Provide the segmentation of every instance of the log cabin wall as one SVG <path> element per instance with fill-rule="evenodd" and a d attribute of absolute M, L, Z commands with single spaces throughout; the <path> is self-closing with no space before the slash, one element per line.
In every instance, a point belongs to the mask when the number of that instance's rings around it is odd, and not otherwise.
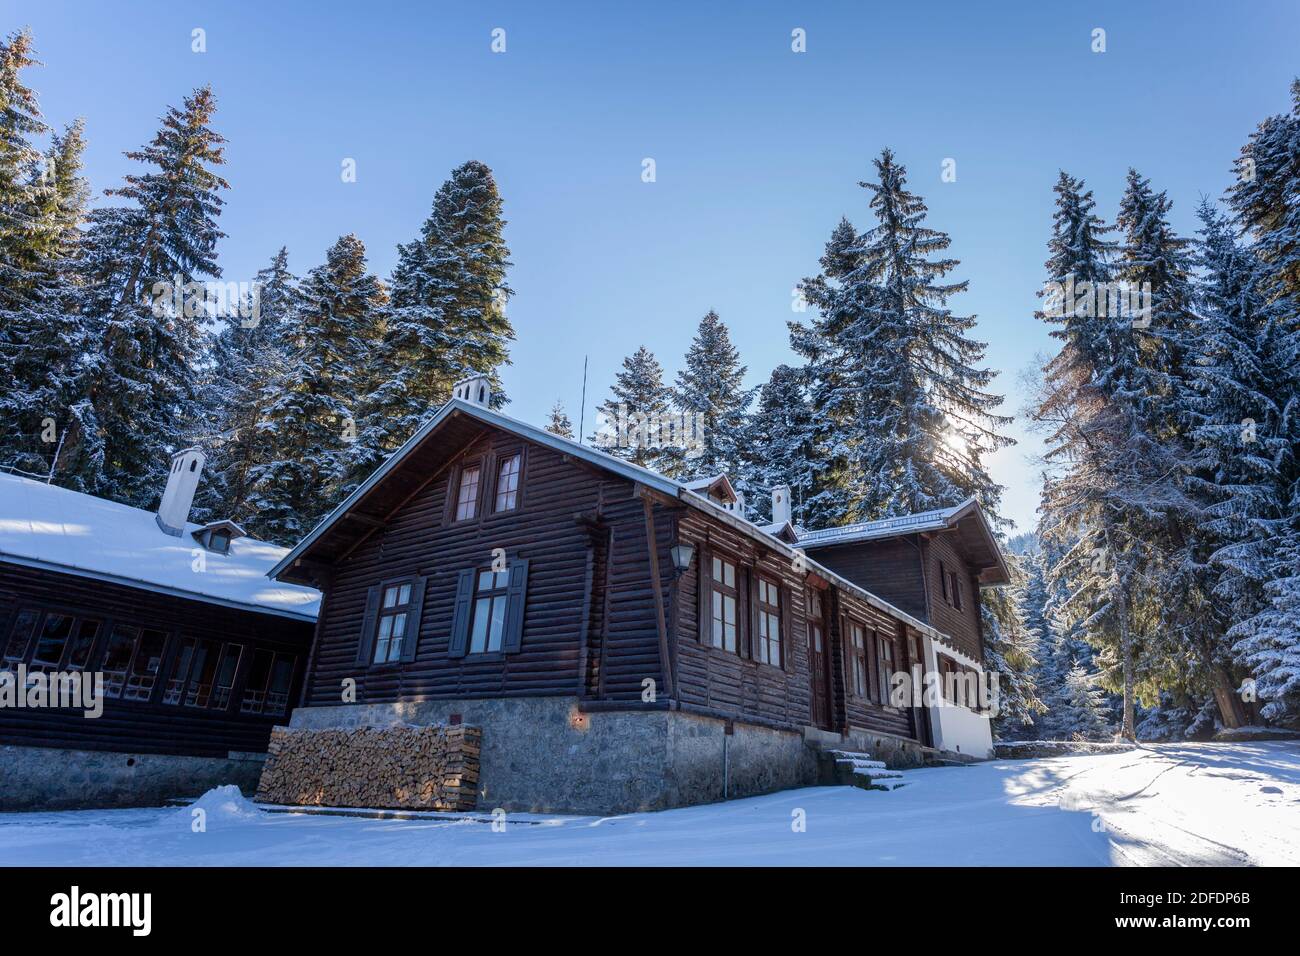
<path fill-rule="evenodd" d="M 721 522 L 692 509 L 683 513 L 677 530 L 681 540 L 696 544 L 695 558 L 689 570 L 676 582 L 674 631 L 677 660 L 677 695 L 683 705 L 743 718 L 754 718 L 795 729 L 811 724 L 811 698 L 806 621 L 805 574 L 794 571 L 790 559 Z M 783 605 L 785 666 L 780 667 L 754 660 L 752 654 L 734 652 L 712 647 L 710 635 L 700 625 L 700 588 L 711 553 L 716 553 L 734 561 L 747 582 L 739 590 L 739 614 L 747 637 L 752 631 L 754 588 L 747 583 L 751 576 L 758 573 L 780 586 Z"/>
<path fill-rule="evenodd" d="M 594 696 L 599 688 L 610 699 L 639 700 L 645 677 L 662 682 L 642 503 L 632 483 L 549 448 L 491 428 L 456 453 L 454 460 L 332 568 L 306 706 L 340 704 L 342 681 L 356 679 L 358 703 L 379 703 L 403 700 L 561 695 Z M 529 566 L 520 649 L 516 652 L 449 655 L 457 579 L 462 568 L 490 568 L 494 549 L 503 549 L 508 562 L 527 558 Z M 411 661 L 365 666 L 357 662 L 369 591 L 383 582 L 415 575 L 427 579 L 415 653 Z M 491 481 L 494 460 L 514 452 L 523 452 L 519 508 L 498 515 L 483 507 L 478 518 L 452 522 L 450 495 L 462 463 L 482 462 L 482 481 Z"/>
<path fill-rule="evenodd" d="M 977 577 L 963 554 L 955 545 L 955 532 L 930 535 L 924 543 L 924 557 L 930 596 L 931 613 L 928 621 L 938 630 L 949 636 L 957 649 L 978 661 L 983 661 L 980 613 L 980 590 Z M 951 595 L 945 598 L 940 569 L 941 564 L 946 571 L 956 574 L 960 580 L 961 608 L 955 607 Z"/>
<path fill-rule="evenodd" d="M 921 575 L 922 559 L 920 543 L 914 535 L 905 537 L 878 539 L 857 543 L 810 549 L 810 557 L 845 578 L 852 581 L 908 614 L 924 621 L 928 612 L 924 582 Z"/>
<path fill-rule="evenodd" d="M 149 701 L 105 698 L 102 716 L 87 720 L 80 710 L 0 708 L 0 743 L 21 746 L 226 758 L 229 752 L 265 753 L 272 726 L 287 720 L 288 712 L 298 698 L 312 632 L 311 623 L 152 592 L 76 575 L 0 562 L 0 646 L 7 640 L 19 612 L 27 609 L 75 614 L 101 624 L 87 664 L 87 672 L 98 670 L 110 630 L 117 623 L 167 632 L 160 669 Z M 245 648 L 236 671 L 227 708 L 203 709 L 161 702 L 161 692 L 172 667 L 179 642 L 186 637 L 238 643 Z M 285 712 L 276 714 L 240 713 L 253 653 L 264 648 L 297 658 Z"/>
<path fill-rule="evenodd" d="M 836 670 L 835 694 L 841 702 L 840 715 L 842 729 L 889 733 L 905 737 L 917 737 L 909 709 L 894 708 L 881 698 L 879 641 L 892 642 L 892 660 L 895 671 L 906 670 L 910 667 L 906 629 L 902 622 L 883 612 L 851 592 L 836 589 L 838 595 L 834 643 Z M 851 671 L 849 629 L 854 622 L 864 627 L 867 670 L 867 693 L 861 696 L 854 692 Z"/>

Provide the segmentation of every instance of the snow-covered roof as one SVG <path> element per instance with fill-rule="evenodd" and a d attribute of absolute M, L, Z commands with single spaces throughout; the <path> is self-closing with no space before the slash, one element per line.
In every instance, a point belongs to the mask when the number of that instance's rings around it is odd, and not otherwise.
<path fill-rule="evenodd" d="M 813 549 L 952 528 L 957 527 L 959 522 L 966 522 L 985 553 L 983 559 L 988 570 L 980 579 L 985 583 L 1010 583 L 1010 573 L 996 538 L 976 500 L 972 497 L 952 507 L 837 527 L 815 530 L 798 530 L 797 546 L 806 549 Z"/>
<path fill-rule="evenodd" d="M 818 530 L 800 532 L 799 545 L 824 545 L 856 542 L 944 528 L 949 526 L 951 521 L 975 503 L 973 497 L 952 508 L 939 509 L 902 516 Z"/>
<path fill-rule="evenodd" d="M 246 537 L 234 537 L 226 554 L 204 550 L 191 535 L 203 526 L 190 523 L 180 537 L 170 536 L 159 527 L 154 513 L 15 475 L 0 473 L 0 561 L 36 566 L 208 602 L 311 621 L 319 611 L 320 593 L 312 588 L 272 581 L 266 574 L 287 553 L 287 549 Z M 202 555 L 202 570 L 195 570 L 195 549 Z"/>

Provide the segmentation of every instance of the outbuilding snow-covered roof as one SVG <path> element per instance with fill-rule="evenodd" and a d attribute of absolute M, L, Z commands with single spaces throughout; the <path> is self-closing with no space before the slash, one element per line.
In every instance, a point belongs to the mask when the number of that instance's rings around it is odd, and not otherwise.
<path fill-rule="evenodd" d="M 179 538 L 166 534 L 157 524 L 154 513 L 15 475 L 0 473 L 0 561 L 46 568 L 193 599 L 311 621 L 319 611 L 320 593 L 312 588 L 270 580 L 266 574 L 287 553 L 287 549 L 246 537 L 234 537 L 226 554 L 204 550 L 191 534 L 201 526 L 190 523 Z M 196 549 L 202 556 L 202 570 L 196 570 Z"/>

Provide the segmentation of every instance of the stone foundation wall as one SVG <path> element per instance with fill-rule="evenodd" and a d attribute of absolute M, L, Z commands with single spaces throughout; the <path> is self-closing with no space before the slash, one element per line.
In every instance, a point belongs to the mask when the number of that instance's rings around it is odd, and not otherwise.
<path fill-rule="evenodd" d="M 798 732 L 771 730 L 735 722 L 733 735 L 725 735 L 725 720 L 672 711 L 632 711 L 582 712 L 574 696 L 433 701 L 301 708 L 292 712 L 292 729 L 331 729 L 448 724 L 452 715 L 482 730 L 477 809 L 490 810 L 611 814 L 670 808 L 736 797 L 813 784 L 817 778 L 816 759 Z"/>
<path fill-rule="evenodd" d="M 247 795 L 256 790 L 263 754 L 232 754 L 228 759 L 219 758 L 62 749 L 0 745 L 0 811 L 33 811 L 160 806 L 171 798 L 199 796 L 213 787 L 235 784 Z"/>
<path fill-rule="evenodd" d="M 475 810 L 479 772 L 481 730 L 470 726 L 397 726 L 343 729 L 274 728 L 257 793 L 258 801 L 281 804 L 461 811 Z"/>

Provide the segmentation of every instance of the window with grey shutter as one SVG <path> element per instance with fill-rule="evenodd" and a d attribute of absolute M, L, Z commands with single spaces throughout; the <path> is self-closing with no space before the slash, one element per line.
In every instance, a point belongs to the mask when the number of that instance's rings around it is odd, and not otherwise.
<path fill-rule="evenodd" d="M 454 605 L 451 637 L 449 647 L 449 657 L 463 657 L 467 653 L 470 619 L 477 569 L 470 568 L 459 571 Z"/>

